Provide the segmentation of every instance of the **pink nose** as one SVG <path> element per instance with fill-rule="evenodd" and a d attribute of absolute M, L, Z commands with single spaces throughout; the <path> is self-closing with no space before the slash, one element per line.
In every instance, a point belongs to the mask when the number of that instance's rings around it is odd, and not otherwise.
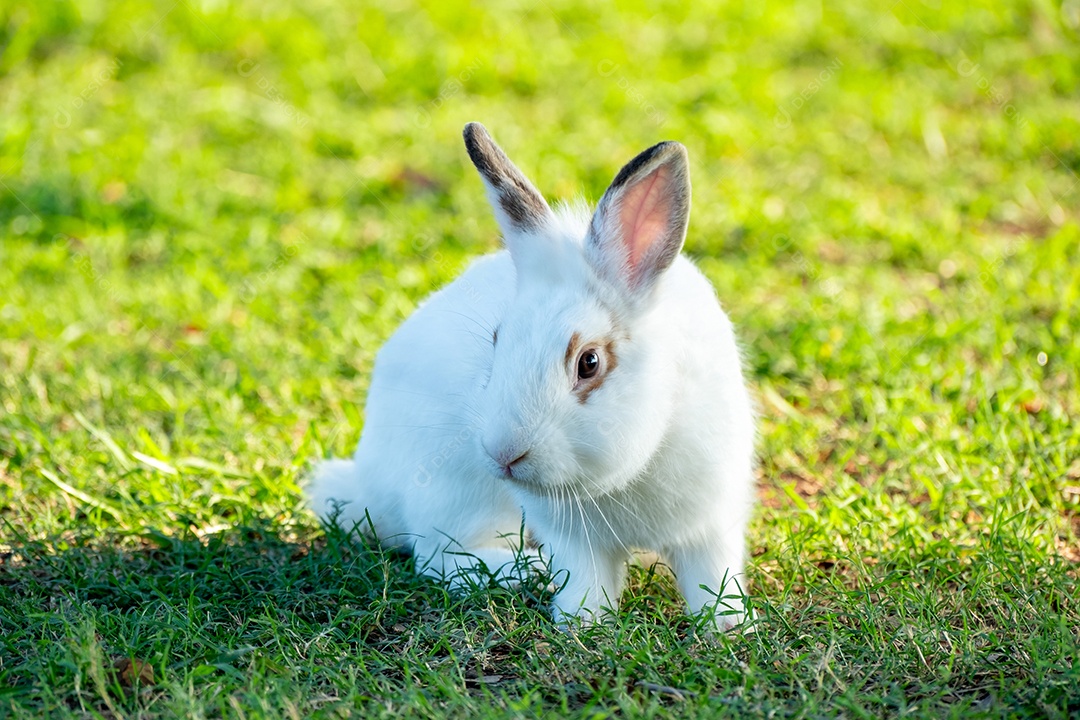
<path fill-rule="evenodd" d="M 490 455 L 501 468 L 504 476 L 508 478 L 513 476 L 513 468 L 526 459 L 528 455 L 528 450 L 522 451 L 518 451 L 515 449 L 504 449 Z"/>

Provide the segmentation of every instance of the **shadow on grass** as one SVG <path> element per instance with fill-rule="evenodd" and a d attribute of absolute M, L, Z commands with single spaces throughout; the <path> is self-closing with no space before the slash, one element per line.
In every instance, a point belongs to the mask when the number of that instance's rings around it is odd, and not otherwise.
<path fill-rule="evenodd" d="M 276 676 L 320 684 L 321 666 L 358 665 L 392 696 L 407 679 L 409 662 L 402 663 L 403 643 L 429 660 L 459 657 L 459 649 L 447 639 L 447 624 L 489 626 L 493 604 L 515 614 L 539 615 L 542 597 L 480 586 L 463 593 L 449 594 L 439 585 L 416 574 L 409 556 L 359 540 L 334 527 L 321 534 L 264 520 L 199 536 L 189 532 L 178 536 L 151 529 L 131 534 L 71 536 L 0 546 L 0 709 L 9 704 L 119 714 L 137 709 L 163 680 L 249 685 L 253 677 Z"/>
<path fill-rule="evenodd" d="M 200 536 L 147 531 L 127 535 L 70 537 L 9 545 L 0 552 L 0 705 L 28 715 L 133 715 L 233 714 L 233 702 L 249 707 L 262 703 L 280 715 L 296 697 L 311 710 L 327 703 L 350 712 L 364 707 L 443 705 L 468 709 L 471 703 L 505 703 L 547 712 L 681 703 L 738 714 L 800 715 L 807 708 L 893 714 L 918 705 L 930 716 L 977 714 L 1067 715 L 1080 709 L 1075 566 L 1031 563 L 1035 550 L 989 538 L 984 548 L 898 547 L 872 565 L 840 557 L 799 560 L 786 550 L 769 577 L 756 580 L 770 602 L 758 597 L 761 620 L 754 633 L 710 640 L 693 637 L 670 580 L 637 568 L 617 619 L 581 633 L 557 632 L 540 607 L 548 599 L 520 589 L 480 588 L 458 596 L 417 575 L 408 557 L 366 545 L 333 528 L 324 535 L 264 520 Z"/>

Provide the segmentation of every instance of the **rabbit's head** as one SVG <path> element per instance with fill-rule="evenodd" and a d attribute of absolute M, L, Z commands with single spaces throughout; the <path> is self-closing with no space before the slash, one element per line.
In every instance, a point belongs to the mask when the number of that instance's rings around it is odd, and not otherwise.
<path fill-rule="evenodd" d="M 617 175 L 591 215 L 584 208 L 562 207 L 553 210 L 480 125 L 472 122 L 463 131 L 468 152 L 483 180 L 516 272 L 515 295 L 507 298 L 491 340 L 495 348 L 489 378 L 474 406 L 480 416 L 479 451 L 490 472 L 529 491 L 542 494 L 607 492 L 628 482 L 644 468 L 662 442 L 675 400 L 672 396 L 676 363 L 666 352 L 661 318 L 657 317 L 657 298 L 666 272 L 680 252 L 686 232 L 691 201 L 686 149 L 675 141 L 656 144 L 630 161 Z"/>

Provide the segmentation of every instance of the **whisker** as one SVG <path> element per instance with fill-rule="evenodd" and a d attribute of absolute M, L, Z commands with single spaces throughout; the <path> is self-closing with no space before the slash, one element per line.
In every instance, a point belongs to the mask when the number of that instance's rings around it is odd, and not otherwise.
<path fill-rule="evenodd" d="M 573 499 L 575 500 L 583 526 L 589 551 L 589 557 L 593 559 L 592 565 L 593 579 L 593 589 L 598 591 L 599 579 L 599 571 L 597 566 L 595 550 L 591 540 L 591 535 L 588 529 L 588 525 L 582 505 L 579 497 L 574 494 Z"/>
<path fill-rule="evenodd" d="M 615 540 L 623 549 L 628 554 L 632 554 L 630 550 L 621 539 L 603 512 L 599 504 L 595 498 L 585 490 L 585 494 L 588 499 L 593 505 L 604 522 L 607 526 Z"/>

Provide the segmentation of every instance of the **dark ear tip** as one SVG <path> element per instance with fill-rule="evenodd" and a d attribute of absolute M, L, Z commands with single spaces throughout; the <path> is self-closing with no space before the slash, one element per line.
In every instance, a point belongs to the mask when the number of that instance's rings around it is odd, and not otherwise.
<path fill-rule="evenodd" d="M 673 162 L 684 168 L 688 165 L 688 153 L 684 145 L 676 141 L 663 141 L 652 146 L 643 151 L 623 167 L 612 182 L 611 188 L 618 188 L 635 176 L 645 168 L 655 168 L 662 164 Z"/>
<path fill-rule="evenodd" d="M 489 135 L 482 124 L 475 122 L 470 122 L 463 128 L 463 139 L 468 155 L 475 166 L 483 172 L 487 171 L 489 163 L 483 146 L 491 144 Z"/>
<path fill-rule="evenodd" d="M 677 141 L 663 141 L 655 146 L 658 150 L 657 154 L 666 157 L 680 157 L 685 160 L 688 160 L 688 152 L 686 147 L 681 143 Z"/>
<path fill-rule="evenodd" d="M 485 176 L 489 176 L 493 172 L 492 161 L 492 156 L 497 156 L 501 153 L 491 136 L 483 125 L 477 122 L 468 122 L 463 129 L 463 137 L 467 152 L 472 162 Z"/>
<path fill-rule="evenodd" d="M 490 135 L 482 124 L 478 122 L 469 122 L 464 126 L 463 135 L 466 144 L 474 143 L 481 139 L 486 137 L 490 138 Z"/>

